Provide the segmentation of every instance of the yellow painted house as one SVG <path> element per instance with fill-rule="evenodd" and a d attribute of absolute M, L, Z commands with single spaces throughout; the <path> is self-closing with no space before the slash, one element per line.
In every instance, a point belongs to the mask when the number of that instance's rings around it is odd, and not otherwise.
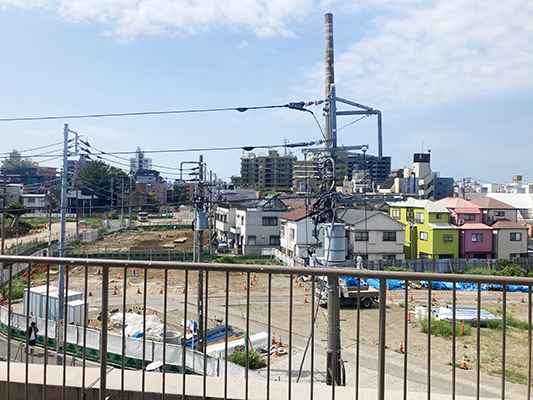
<path fill-rule="evenodd" d="M 410 199 L 404 202 L 389 203 L 390 215 L 393 218 L 403 223 L 405 227 L 405 238 L 404 251 L 406 259 L 428 258 L 429 259 L 446 259 L 459 257 L 459 228 L 450 223 L 450 211 L 445 207 L 428 200 L 422 200 Z"/>

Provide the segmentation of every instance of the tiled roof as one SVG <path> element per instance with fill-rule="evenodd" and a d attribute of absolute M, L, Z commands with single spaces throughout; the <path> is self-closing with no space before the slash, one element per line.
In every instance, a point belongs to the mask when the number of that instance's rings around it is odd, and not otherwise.
<path fill-rule="evenodd" d="M 513 221 L 507 220 L 509 219 L 501 218 L 503 219 L 499 219 L 490 227 L 493 229 L 525 229 L 528 228 L 524 225 L 519 224 Z"/>
<path fill-rule="evenodd" d="M 440 213 L 450 213 L 448 209 L 441 205 L 429 200 L 420 200 L 411 198 L 406 201 L 402 202 L 393 202 L 389 203 L 389 207 L 417 208 L 424 209 L 429 212 Z"/>
<path fill-rule="evenodd" d="M 461 209 L 470 208 L 474 208 L 478 209 L 479 207 L 471 202 L 461 198 L 457 197 L 447 197 L 434 202 L 448 208 Z"/>
<path fill-rule="evenodd" d="M 461 229 L 471 229 L 475 230 L 486 229 L 492 229 L 492 227 L 482 223 L 474 221 L 464 221 L 466 222 L 462 225 L 458 227 Z"/>
<path fill-rule="evenodd" d="M 303 207 L 296 209 L 289 212 L 280 216 L 279 218 L 288 220 L 293 221 L 298 221 L 302 219 L 307 217 L 310 214 L 311 210 L 304 207 Z"/>
<path fill-rule="evenodd" d="M 495 199 L 491 197 L 481 197 L 473 199 L 469 202 L 471 202 L 475 204 L 480 208 L 485 209 L 516 209 L 515 207 L 496 199 Z"/>
<path fill-rule="evenodd" d="M 456 213 L 461 214 L 481 214 L 481 209 L 476 206 L 477 207 L 461 208 L 456 208 L 455 211 Z"/>
<path fill-rule="evenodd" d="M 339 212 L 339 219 L 350 225 L 354 225 L 366 219 L 370 218 L 379 213 L 379 211 L 367 211 L 359 209 L 349 209 L 344 212 Z"/>

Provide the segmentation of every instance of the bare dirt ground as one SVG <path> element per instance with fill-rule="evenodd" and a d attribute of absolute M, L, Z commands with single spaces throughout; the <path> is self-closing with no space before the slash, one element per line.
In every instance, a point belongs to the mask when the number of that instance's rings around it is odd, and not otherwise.
<path fill-rule="evenodd" d="M 407 324 L 408 336 L 404 338 L 405 314 L 405 302 L 404 291 L 391 291 L 391 299 L 381 299 L 387 303 L 386 322 L 386 345 L 389 351 L 397 351 L 401 340 L 408 357 L 428 359 L 428 336 L 421 331 L 421 322 L 414 317 L 415 306 L 427 305 L 427 292 L 424 288 L 410 291 L 414 299 L 407 302 L 408 311 L 412 312 L 412 322 Z M 272 275 L 272 302 L 271 311 L 273 330 L 285 335 L 289 328 L 289 303 L 291 289 L 293 307 L 292 324 L 294 334 L 305 340 L 310 333 L 313 311 L 311 307 L 311 282 L 300 282 L 300 286 L 288 275 Z M 185 289 L 188 295 L 187 318 L 196 318 L 197 273 L 188 272 L 188 285 L 185 287 L 185 271 L 169 271 L 167 292 L 169 304 L 167 316 L 169 330 L 183 330 L 180 326 L 183 315 Z M 147 300 L 146 307 L 149 314 L 156 308 L 162 320 L 162 292 L 164 285 L 164 270 L 148 270 L 146 290 L 144 286 L 144 270 L 128 269 L 126 289 L 127 309 L 142 306 L 145 289 Z M 360 321 L 357 325 L 357 308 L 341 308 L 341 339 L 355 344 L 358 325 L 361 344 L 378 345 L 378 308 L 377 304 L 368 309 L 360 309 Z M 111 246 L 137 248 L 158 247 L 169 245 L 191 247 L 193 238 L 193 231 L 170 231 L 166 232 L 146 232 L 139 235 L 118 235 L 105 241 Z M 527 343 L 528 331 L 508 327 L 506 346 L 506 369 L 516 376 L 515 382 L 526 377 L 528 364 Z M 238 330 L 245 330 L 246 302 L 247 291 L 242 286 L 250 284 L 246 274 L 230 273 L 230 285 L 227 289 L 230 294 L 228 323 Z M 251 279 L 249 313 L 256 329 L 267 331 L 268 301 L 268 275 L 257 275 L 254 282 L 252 274 Z M 481 371 L 496 375 L 501 368 L 502 352 L 502 331 L 483 327 L 481 331 Z M 226 273 L 210 272 L 207 279 L 208 318 L 224 317 Z M 474 326 L 469 336 L 458 336 L 456 342 L 456 364 L 460 363 L 464 353 L 469 369 L 476 369 L 476 330 Z M 97 302 L 102 285 L 102 276 L 97 274 L 97 267 L 88 267 L 88 287 L 94 297 L 88 297 L 91 304 L 90 327 L 99 327 Z M 452 341 L 438 336 L 431 336 L 431 361 L 451 366 Z M 124 288 L 124 269 L 112 268 L 110 272 L 110 302 L 122 312 L 122 296 Z M 520 293 L 508 293 L 507 314 L 527 322 L 527 299 L 522 303 Z M 482 292 L 481 307 L 501 316 L 502 305 L 497 292 Z M 85 267 L 76 267 L 69 270 L 69 289 L 84 290 Z M 319 307 L 314 325 L 316 335 L 325 335 L 327 331 L 327 310 Z M 444 306 L 452 302 L 452 292 L 434 291 L 433 307 Z M 457 305 L 476 307 L 475 292 L 458 292 Z M 57 285 L 57 275 L 51 275 L 51 285 Z M 122 328 L 116 327 L 114 331 L 119 334 Z M 43 285 L 42 279 L 34 284 Z M 183 243 L 173 243 L 178 238 Z"/>

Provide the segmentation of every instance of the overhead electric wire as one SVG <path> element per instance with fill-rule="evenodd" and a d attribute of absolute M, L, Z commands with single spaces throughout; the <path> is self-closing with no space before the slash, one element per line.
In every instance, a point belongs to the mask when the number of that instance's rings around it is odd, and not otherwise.
<path fill-rule="evenodd" d="M 30 149 L 20 150 L 19 153 L 21 154 L 24 152 L 30 152 L 35 150 L 39 150 L 45 148 L 57 145 L 61 145 L 62 143 L 63 142 L 59 142 L 55 143 L 38 147 Z M 11 153 L 12 152 L 8 152 L 6 153 L 0 153 L 0 156 L 5 155 L 10 155 Z"/>
<path fill-rule="evenodd" d="M 337 129 L 337 132 L 357 122 L 365 118 L 367 118 L 371 115 L 369 114 L 367 114 L 347 124 L 342 127 Z"/>

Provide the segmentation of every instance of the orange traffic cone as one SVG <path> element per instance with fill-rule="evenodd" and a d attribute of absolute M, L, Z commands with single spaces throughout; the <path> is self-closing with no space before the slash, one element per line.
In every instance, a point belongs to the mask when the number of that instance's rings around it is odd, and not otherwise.
<path fill-rule="evenodd" d="M 297 277 L 294 278 L 294 283 L 297 283 L 298 281 Z"/>
<path fill-rule="evenodd" d="M 243 290 L 246 290 L 247 288 L 246 284 L 243 285 Z"/>
<path fill-rule="evenodd" d="M 408 312 L 407 317 L 407 322 L 410 323 L 411 321 L 411 314 L 412 313 Z"/>
<path fill-rule="evenodd" d="M 497 295 L 497 300 L 498 302 L 502 300 L 501 299 L 500 294 Z"/>
<path fill-rule="evenodd" d="M 461 361 L 461 363 L 460 368 L 466 370 L 468 369 L 466 365 L 466 359 L 464 354 Z"/>
<path fill-rule="evenodd" d="M 274 350 L 274 355 L 275 357 L 279 356 L 278 347 L 276 346 Z"/>
<path fill-rule="evenodd" d="M 185 292 L 185 286 L 182 290 L 182 294 L 186 293 Z"/>
<path fill-rule="evenodd" d="M 159 293 L 159 294 L 163 294 L 163 289 L 161 286 Z"/>
<path fill-rule="evenodd" d="M 411 293 L 410 292 L 409 299 L 411 302 L 413 299 L 413 297 Z"/>
<path fill-rule="evenodd" d="M 521 303 L 525 303 L 523 293 L 521 296 L 521 300 L 520 301 Z"/>
<path fill-rule="evenodd" d="M 141 294 L 140 289 L 140 288 L 138 285 L 137 294 Z"/>
<path fill-rule="evenodd" d="M 275 335 L 273 331 L 272 333 L 272 337 L 271 342 L 272 340 L 272 345 L 275 345 L 276 344 L 275 339 Z"/>
<path fill-rule="evenodd" d="M 224 286 L 224 292 L 228 291 L 227 290 L 226 286 Z"/>
<path fill-rule="evenodd" d="M 304 292 L 307 292 L 308 290 L 306 285 L 304 288 Z"/>
<path fill-rule="evenodd" d="M 158 316 L 158 314 L 156 310 L 154 309 L 152 313 L 152 315 Z"/>
<path fill-rule="evenodd" d="M 432 301 L 435 302 L 436 300 L 435 301 L 435 296 L 436 295 L 432 294 Z"/>
<path fill-rule="evenodd" d="M 282 346 L 282 342 L 281 335 L 279 335 L 278 344 L 277 342 L 277 347 L 281 348 Z"/>
<path fill-rule="evenodd" d="M 92 292 L 89 288 L 88 295 L 89 296 L 93 296 L 92 293 Z"/>
<path fill-rule="evenodd" d="M 392 300 L 391 292 L 389 290 L 388 299 L 388 300 Z"/>
<path fill-rule="evenodd" d="M 403 348 L 403 344 L 402 341 L 400 341 L 398 349 L 398 353 L 403 354 L 404 352 Z"/>
<path fill-rule="evenodd" d="M 307 302 L 307 295 L 304 295 L 304 298 L 303 303 L 306 304 Z"/>
<path fill-rule="evenodd" d="M 256 279 L 256 275 L 254 272 L 253 277 L 252 281 L 253 280 L 255 283 Z"/>
<path fill-rule="evenodd" d="M 117 278 L 119 281 L 120 279 L 120 273 L 118 273 Z"/>
<path fill-rule="evenodd" d="M 478 301 L 478 297 L 476 293 L 475 299 L 476 303 Z"/>

